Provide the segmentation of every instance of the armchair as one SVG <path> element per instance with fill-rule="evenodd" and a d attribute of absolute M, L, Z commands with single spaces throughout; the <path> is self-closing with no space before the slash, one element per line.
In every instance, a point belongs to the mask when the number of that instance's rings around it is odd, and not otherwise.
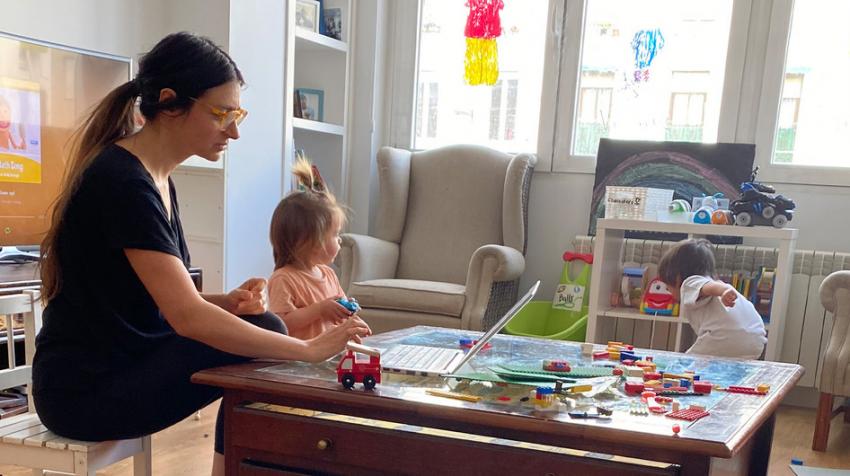
<path fill-rule="evenodd" d="M 420 324 L 474 330 L 488 329 L 516 301 L 519 278 L 524 271 L 527 234 L 527 209 L 531 178 L 536 157 L 528 154 L 510 155 L 480 146 L 456 145 L 418 152 L 383 147 L 377 155 L 379 194 L 374 236 L 344 234 L 338 260 L 341 284 L 350 297 L 356 298 L 362 307 L 360 314 L 376 333 Z"/>
<path fill-rule="evenodd" d="M 850 271 L 837 271 L 829 275 L 822 283 L 819 290 L 821 303 L 826 310 L 833 313 L 833 324 L 827 348 L 824 353 L 819 386 L 820 395 L 812 446 L 814 451 L 825 451 L 827 447 L 831 420 L 842 411 L 846 422 L 850 422 L 850 409 L 846 400 L 842 406 L 834 410 L 834 396 L 850 397 Z"/>

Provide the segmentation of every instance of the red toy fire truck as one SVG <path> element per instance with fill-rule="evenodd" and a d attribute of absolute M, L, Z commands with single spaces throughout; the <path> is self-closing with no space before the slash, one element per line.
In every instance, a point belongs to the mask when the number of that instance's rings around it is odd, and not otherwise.
<path fill-rule="evenodd" d="M 381 382 L 380 350 L 352 342 L 349 342 L 346 347 L 347 353 L 340 360 L 337 369 L 338 381 L 347 389 L 351 389 L 355 383 L 363 383 L 364 388 L 368 390 L 373 389 L 377 383 Z"/>

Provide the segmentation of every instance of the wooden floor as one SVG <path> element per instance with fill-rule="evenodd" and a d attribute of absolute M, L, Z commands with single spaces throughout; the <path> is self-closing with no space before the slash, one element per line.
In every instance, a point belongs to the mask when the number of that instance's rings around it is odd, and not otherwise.
<path fill-rule="evenodd" d="M 815 414 L 813 409 L 782 406 L 778 413 L 769 470 L 769 475 L 792 475 L 788 467 L 792 458 L 802 459 L 806 466 L 814 466 L 850 469 L 850 423 L 845 424 L 841 415 L 832 421 L 828 450 L 824 454 L 811 451 L 811 444 Z M 213 430 L 218 403 L 214 403 L 202 411 L 201 419 L 197 421 L 193 417 L 155 435 L 153 441 L 153 475 L 209 476 L 211 466 L 211 456 L 213 445 Z M 98 475 L 131 476 L 132 472 L 131 460 L 129 459 L 105 469 Z M 31 471 L 0 465 L 0 476 L 31 476 Z"/>

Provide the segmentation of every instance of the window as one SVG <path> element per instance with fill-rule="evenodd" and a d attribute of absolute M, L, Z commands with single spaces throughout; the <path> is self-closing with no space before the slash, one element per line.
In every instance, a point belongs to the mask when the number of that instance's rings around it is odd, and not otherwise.
<path fill-rule="evenodd" d="M 432 81 L 422 81 L 418 84 L 417 91 L 417 97 L 421 99 L 416 104 L 415 134 L 417 139 L 432 139 L 437 136 L 438 118 L 439 90 L 439 83 Z"/>
<path fill-rule="evenodd" d="M 492 141 L 512 141 L 515 136 L 518 80 L 513 79 L 508 81 L 499 80 L 491 89 L 490 121 L 489 130 L 489 139 Z M 502 86 L 506 83 L 506 87 Z"/>
<path fill-rule="evenodd" d="M 422 0 L 419 24 L 419 52 L 414 120 L 413 149 L 425 149 L 456 143 L 473 143 L 485 145 L 508 152 L 533 151 L 537 149 L 548 6 L 548 1 L 536 0 L 532 2 L 506 2 L 500 14 L 503 32 L 497 39 L 498 48 L 499 80 L 492 86 L 469 86 L 464 83 L 464 61 L 466 45 L 464 30 L 469 11 L 464 2 L 447 2 L 439 0 Z"/>
<path fill-rule="evenodd" d="M 648 0 L 637 2 L 626 0 L 587 0 L 580 68 L 579 97 L 573 134 L 572 155 L 595 155 L 600 137 L 651 140 L 678 140 L 700 142 L 717 142 L 718 126 L 732 16 L 732 0 L 714 1 L 684 0 Z M 601 81 L 606 83 L 603 90 L 598 85 Z"/>
<path fill-rule="evenodd" d="M 850 149 L 850 69 L 850 33 L 845 24 L 850 15 L 850 3 L 845 0 L 824 0 L 817 2 L 796 1 L 793 5 L 790 33 L 784 67 L 784 72 L 773 143 L 772 163 L 811 166 L 850 167 L 846 152 Z"/>
<path fill-rule="evenodd" d="M 611 101 L 614 89 L 614 72 L 595 72 L 587 71 L 582 73 L 582 86 L 580 90 L 578 109 L 578 118 L 576 132 L 576 153 L 580 155 L 594 155 L 600 138 L 608 136 L 611 113 Z"/>
<path fill-rule="evenodd" d="M 850 0 L 752 2 L 748 0 L 549 0 L 508 1 L 501 13 L 503 33 L 499 41 L 500 79 L 493 87 L 471 87 L 463 85 L 463 29 L 468 11 L 464 3 L 435 0 L 400 0 L 391 3 L 395 11 L 394 53 L 390 63 L 393 89 L 388 135 L 393 146 L 421 149 L 452 143 L 479 143 L 510 152 L 529 151 L 538 153 L 537 171 L 593 173 L 599 139 L 606 137 L 620 139 L 755 143 L 760 180 L 777 183 L 850 186 L 850 87 L 850 32 L 844 24 L 850 16 Z"/>
<path fill-rule="evenodd" d="M 673 72 L 672 79 L 673 79 L 669 113 L 665 133 L 665 140 L 678 141 L 701 142 L 705 120 L 705 106 L 708 94 L 707 90 L 710 79 L 710 72 Z"/>

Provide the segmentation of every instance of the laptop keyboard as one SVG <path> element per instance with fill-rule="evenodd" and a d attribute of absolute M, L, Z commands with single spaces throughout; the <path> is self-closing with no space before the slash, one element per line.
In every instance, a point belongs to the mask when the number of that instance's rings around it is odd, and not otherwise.
<path fill-rule="evenodd" d="M 397 345 L 390 350 L 386 355 L 382 357 L 382 366 L 400 369 L 414 369 L 420 371 L 433 371 L 437 372 L 442 371 L 451 360 L 458 354 L 458 350 L 444 348 L 410 345 Z"/>

